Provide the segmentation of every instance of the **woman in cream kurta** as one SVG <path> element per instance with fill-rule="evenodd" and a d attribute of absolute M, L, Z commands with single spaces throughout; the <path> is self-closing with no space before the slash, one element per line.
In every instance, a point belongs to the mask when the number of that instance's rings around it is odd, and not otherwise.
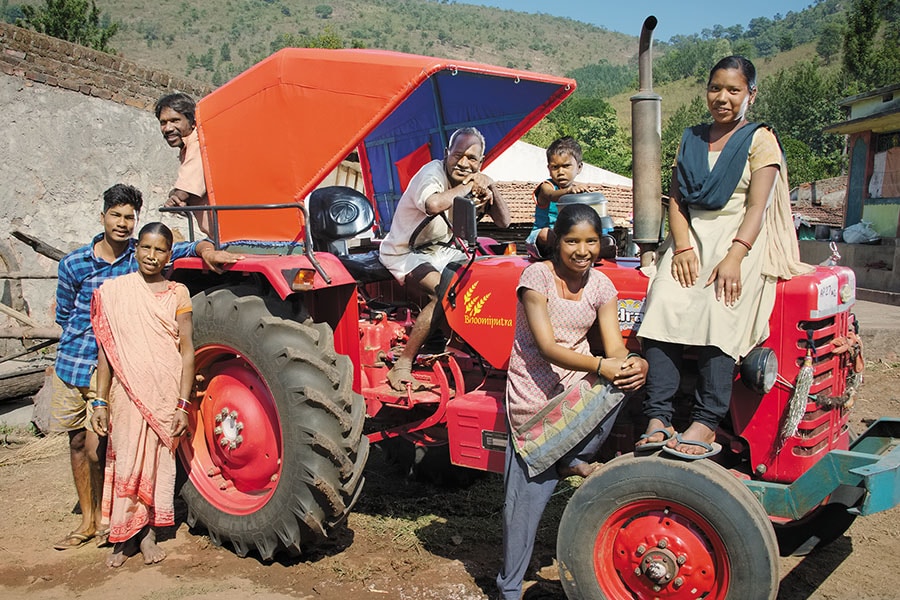
<path fill-rule="evenodd" d="M 640 330 L 640 337 L 694 346 L 716 346 L 737 361 L 767 336 L 769 318 L 774 302 L 776 278 L 762 273 L 769 230 L 763 225 L 751 249 L 741 263 L 741 294 L 732 307 L 717 299 L 714 285 L 703 285 L 730 248 L 746 213 L 747 193 L 752 171 L 770 165 L 781 165 L 781 152 L 774 134 L 764 127 L 756 131 L 740 183 L 722 210 L 690 209 L 690 242 L 698 256 L 700 265 L 698 283 L 691 287 L 682 287 L 672 274 L 672 237 L 660 247 L 656 274 L 648 291 L 646 312 Z M 715 164 L 720 152 L 709 152 L 710 169 Z"/>
<path fill-rule="evenodd" d="M 715 442 L 716 429 L 728 410 L 736 361 L 767 337 L 777 280 L 809 270 L 799 260 L 799 251 L 791 222 L 786 169 L 779 142 L 770 128 L 746 121 L 746 111 L 757 96 L 755 67 L 744 57 L 732 56 L 721 60 L 710 72 L 706 96 L 713 124 L 686 129 L 676 162 L 669 213 L 670 236 L 662 246 L 656 272 L 650 284 L 644 318 L 639 332 L 650 367 L 644 411 L 650 425 L 636 447 L 657 448 L 687 458 L 710 456 L 721 449 Z M 677 435 L 672 425 L 673 399 L 679 388 L 683 347 L 690 346 L 698 358 L 697 394 L 689 428 Z"/>

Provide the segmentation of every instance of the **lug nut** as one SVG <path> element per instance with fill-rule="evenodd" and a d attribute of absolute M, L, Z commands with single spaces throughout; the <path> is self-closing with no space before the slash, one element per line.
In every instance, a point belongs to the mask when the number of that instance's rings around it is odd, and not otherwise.
<path fill-rule="evenodd" d="M 677 564 L 679 565 L 683 565 L 686 561 L 686 556 L 684 555 L 679 555 L 676 560 Z"/>
<path fill-rule="evenodd" d="M 664 549 L 666 548 L 668 544 L 666 539 L 662 539 L 658 542 L 657 546 L 662 549 Z"/>
<path fill-rule="evenodd" d="M 636 550 L 636 554 L 639 556 L 643 555 L 646 551 L 646 546 L 642 544 L 638 546 Z"/>
<path fill-rule="evenodd" d="M 684 582 L 682 578 L 678 576 L 673 582 L 673 587 L 676 589 L 680 588 L 683 584 Z"/>
<path fill-rule="evenodd" d="M 217 435 L 221 435 L 223 431 L 221 426 L 216 426 L 214 429 L 214 434 Z"/>
<path fill-rule="evenodd" d="M 228 441 L 225 437 L 221 438 L 219 443 L 223 448 L 227 446 L 229 442 Z"/>

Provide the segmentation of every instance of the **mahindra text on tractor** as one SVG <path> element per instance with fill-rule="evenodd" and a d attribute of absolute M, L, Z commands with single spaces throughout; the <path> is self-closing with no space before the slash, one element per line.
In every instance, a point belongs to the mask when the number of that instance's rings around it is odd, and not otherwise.
<path fill-rule="evenodd" d="M 255 551 L 264 560 L 316 544 L 346 517 L 362 490 L 369 444 L 399 439 L 420 449 L 445 448 L 455 466 L 501 473 L 507 433 L 503 397 L 515 319 L 515 289 L 527 257 L 493 253 L 497 246 L 478 240 L 472 203 L 458 200 L 452 224 L 471 261 L 446 275 L 442 301 L 448 335 L 422 350 L 412 373 L 427 389 L 397 393 L 385 377 L 413 325 L 421 299 L 410 297 L 377 261 L 377 244 L 408 179 L 425 162 L 442 157 L 450 134 L 459 127 L 476 126 L 485 136 L 487 165 L 575 90 L 575 80 L 480 64 L 373 50 L 282 49 L 199 101 L 197 116 L 215 243 L 246 256 L 221 275 L 210 273 L 197 258 L 177 260 L 172 276 L 192 291 L 199 408 L 191 417 L 192 437 L 178 449 L 188 479 L 182 490 L 190 525 L 202 525 L 216 544 L 228 544 L 241 556 Z M 685 461 L 658 453 L 635 457 L 631 449 L 644 424 L 633 405 L 624 409 L 604 451 L 609 460 L 577 489 L 567 505 L 558 533 L 559 575 L 568 598 L 774 598 L 778 587 L 777 557 L 832 541 L 858 517 L 894 507 L 900 498 L 900 421 L 882 418 L 856 437 L 847 424 L 858 381 L 856 347 L 846 343 L 854 331 L 855 278 L 849 267 L 819 265 L 814 272 L 779 283 L 768 339 L 740 364 L 729 414 L 716 436 L 725 449 L 713 460 Z M 634 238 L 640 257 L 604 258 L 597 265 L 619 289 L 619 324 L 627 346 L 634 352 L 648 281 L 638 268 L 660 241 L 659 96 L 653 93 L 649 60 L 652 16 L 641 33 L 641 89 L 634 98 Z M 365 193 L 346 187 L 317 187 L 348 156 L 359 161 Z M 805 361 L 813 377 L 807 394 L 793 389 Z M 784 433 L 792 407 L 798 413 L 796 426 Z M 690 402 L 689 372 L 682 395 Z"/>

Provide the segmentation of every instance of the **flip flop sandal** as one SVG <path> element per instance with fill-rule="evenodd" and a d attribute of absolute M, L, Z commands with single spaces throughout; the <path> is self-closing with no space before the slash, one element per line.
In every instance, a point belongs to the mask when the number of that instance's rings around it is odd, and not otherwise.
<path fill-rule="evenodd" d="M 678 444 L 690 446 L 695 446 L 703 448 L 706 452 L 699 454 L 690 454 L 682 452 L 667 446 L 663 446 L 662 451 L 680 458 L 688 460 L 698 460 L 710 457 L 719 453 L 722 449 L 721 445 L 715 442 L 711 444 L 697 440 L 684 440 L 679 433 L 675 435 Z"/>
<path fill-rule="evenodd" d="M 112 545 L 109 541 L 110 530 L 108 528 L 101 531 L 99 531 L 95 534 L 97 539 L 96 543 L 97 547 L 103 547 Z"/>
<path fill-rule="evenodd" d="M 89 535 L 73 531 L 60 541 L 54 544 L 53 548 L 57 550 L 65 550 L 79 548 L 85 545 L 89 541 L 95 537 L 95 533 Z"/>
<path fill-rule="evenodd" d="M 676 434 L 664 428 L 656 428 L 649 432 L 641 435 L 639 439 L 642 440 L 647 439 L 658 433 L 664 434 L 665 438 L 660 441 L 654 441 L 635 446 L 634 452 L 642 452 L 646 451 L 657 450 L 664 447 Z"/>

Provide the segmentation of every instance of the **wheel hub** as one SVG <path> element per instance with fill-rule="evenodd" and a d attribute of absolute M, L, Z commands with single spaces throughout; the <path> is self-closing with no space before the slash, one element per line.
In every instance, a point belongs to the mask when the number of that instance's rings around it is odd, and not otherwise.
<path fill-rule="evenodd" d="M 207 475 L 207 489 L 225 493 L 237 511 L 245 505 L 257 505 L 264 500 L 279 478 L 281 467 L 281 434 L 274 402 L 265 383 L 255 371 L 239 358 L 230 358 L 223 350 L 216 347 L 207 347 L 198 354 L 198 371 L 203 373 L 206 384 L 200 404 L 198 427 L 205 433 L 194 440 L 199 465 Z M 232 492 L 247 493 L 246 500 L 231 499 Z"/>
<path fill-rule="evenodd" d="M 647 578 L 657 586 L 663 586 L 667 584 L 674 578 L 678 571 L 678 566 L 677 559 L 673 553 L 665 549 L 653 549 L 645 554 L 639 566 L 636 570 L 636 575 L 640 570 L 640 574 Z M 666 540 L 660 540 L 661 543 Z"/>
<path fill-rule="evenodd" d="M 648 597 L 673 599 L 705 597 L 715 589 L 715 562 L 714 553 L 704 535 L 688 518 L 675 514 L 668 508 L 639 513 L 624 523 L 615 536 L 613 561 L 617 571 L 629 590 L 638 592 L 637 597 Z"/>
<path fill-rule="evenodd" d="M 244 423 L 238 420 L 238 414 L 236 410 L 231 410 L 227 407 L 223 407 L 220 412 L 216 415 L 215 420 L 218 425 L 214 429 L 214 435 L 217 436 L 218 443 L 221 447 L 235 450 L 243 441 L 243 437 L 240 432 L 244 429 Z"/>

